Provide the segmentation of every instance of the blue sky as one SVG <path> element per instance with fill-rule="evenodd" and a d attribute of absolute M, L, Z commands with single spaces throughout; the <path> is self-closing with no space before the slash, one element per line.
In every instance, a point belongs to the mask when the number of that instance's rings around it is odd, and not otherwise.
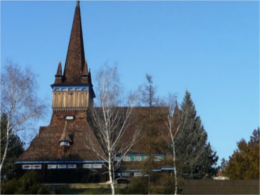
<path fill-rule="evenodd" d="M 248 2 L 236 1 L 183 1 L 150 2 L 140 1 L 129 2 L 117 1 L 80 1 L 85 53 L 89 67 L 93 74 L 105 63 L 112 65 L 117 64 L 122 82 L 127 90 L 133 90 L 145 82 L 145 73 L 152 75 L 159 96 L 166 96 L 169 92 L 177 94 L 179 103 L 181 103 L 187 89 L 190 93 L 198 114 L 201 118 L 208 135 L 208 139 L 220 158 L 228 158 L 236 148 L 236 142 L 245 137 L 247 141 L 255 128 L 259 127 L 259 1 Z M 1 1 L 1 67 L 9 59 L 23 67 L 29 67 L 39 75 L 38 82 L 40 87 L 39 96 L 43 98 L 48 96 L 48 103 L 51 108 L 52 90 L 50 86 L 53 82 L 59 59 L 64 67 L 76 1 Z M 51 117 L 51 109 L 44 120 L 38 125 L 48 125 Z"/>

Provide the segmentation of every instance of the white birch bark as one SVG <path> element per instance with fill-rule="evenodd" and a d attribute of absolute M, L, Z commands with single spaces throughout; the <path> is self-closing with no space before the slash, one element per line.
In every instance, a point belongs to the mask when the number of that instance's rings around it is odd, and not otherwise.
<path fill-rule="evenodd" d="M 175 190 L 174 194 L 177 195 L 178 187 L 178 178 L 176 162 L 176 138 L 179 132 L 180 128 L 182 124 L 178 124 L 178 125 L 176 129 L 174 129 L 173 118 L 175 106 L 177 106 L 177 104 L 175 96 L 171 94 L 169 94 L 168 99 L 166 102 L 162 102 L 162 106 L 163 104 L 167 109 L 167 119 L 165 120 L 165 124 L 168 130 L 169 135 L 171 139 L 172 160 L 174 171 Z M 182 115 L 179 117 L 181 118 L 184 116 Z M 183 123 L 185 123 L 186 120 L 185 119 Z M 176 118 L 175 120 L 177 120 Z"/>
<path fill-rule="evenodd" d="M 115 184 L 114 171 L 120 166 L 120 162 L 124 155 L 129 151 L 136 141 L 138 136 L 140 133 L 140 129 L 136 129 L 130 138 L 122 142 L 126 132 L 133 122 L 131 116 L 135 100 L 137 100 L 137 93 L 128 96 L 130 97 L 124 98 L 121 84 L 120 84 L 118 76 L 116 67 L 112 67 L 104 66 L 98 73 L 96 76 L 97 80 L 97 88 L 96 90 L 98 103 L 98 107 L 90 108 L 91 124 L 96 135 L 103 149 L 105 150 L 106 156 L 102 155 L 97 151 L 89 138 L 87 138 L 86 146 L 97 154 L 101 159 L 105 161 L 104 166 L 107 167 L 109 176 L 109 182 L 111 189 L 111 194 L 114 195 L 115 193 Z M 115 163 L 115 157 L 121 154 L 121 158 Z"/>
<path fill-rule="evenodd" d="M 1 117 L 4 113 L 7 117 L 7 121 L 6 136 L 1 137 L 1 142 L 6 141 L 4 152 L 3 156 L 1 158 L 0 169 L 0 173 L 2 173 L 2 169 L 8 153 L 9 142 L 10 136 L 19 132 L 27 130 L 30 125 L 34 119 L 40 119 L 44 114 L 47 110 L 47 106 L 45 105 L 45 101 L 39 99 L 36 94 L 37 90 L 36 75 L 29 69 L 21 70 L 18 65 L 14 64 L 9 60 L 5 66 L 4 65 L 4 70 L 1 75 L 1 97 L 2 95 L 1 104 Z"/>

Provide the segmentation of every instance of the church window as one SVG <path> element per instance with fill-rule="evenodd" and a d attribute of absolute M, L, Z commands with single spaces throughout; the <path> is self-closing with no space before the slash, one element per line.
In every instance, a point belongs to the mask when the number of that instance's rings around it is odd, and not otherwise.
<path fill-rule="evenodd" d="M 32 169 L 32 165 L 22 165 L 22 169 L 27 169 L 25 170 Z"/>
<path fill-rule="evenodd" d="M 67 165 L 65 164 L 58 164 L 57 168 L 60 169 L 66 169 L 67 167 Z"/>
<path fill-rule="evenodd" d="M 62 88 L 62 91 L 68 91 L 68 89 L 66 88 Z"/>
<path fill-rule="evenodd" d="M 77 167 L 77 165 L 75 164 L 68 164 L 68 169 L 76 169 Z"/>
<path fill-rule="evenodd" d="M 102 164 L 94 164 L 92 165 L 93 169 L 101 169 L 102 168 Z"/>
<path fill-rule="evenodd" d="M 135 156 L 134 159 L 134 161 L 142 161 L 142 160 L 141 156 Z"/>
<path fill-rule="evenodd" d="M 162 161 L 161 156 L 155 156 L 154 159 L 154 161 L 161 161 L 161 159 Z"/>
<path fill-rule="evenodd" d="M 131 158 L 128 156 L 124 156 L 123 159 L 123 161 L 131 161 Z"/>
<path fill-rule="evenodd" d="M 122 175 L 124 177 L 129 177 L 130 175 L 130 173 L 128 172 L 123 172 Z"/>
<path fill-rule="evenodd" d="M 47 170 L 48 169 L 56 169 L 57 167 L 57 165 L 55 164 L 48 164 Z"/>
<path fill-rule="evenodd" d="M 74 89 L 73 88 L 69 88 L 68 92 L 69 91 L 74 91 Z"/>
<path fill-rule="evenodd" d="M 141 172 L 135 172 L 134 175 L 134 177 L 139 177 L 143 176 L 143 173 Z"/>
<path fill-rule="evenodd" d="M 81 89 L 80 88 L 76 88 L 76 91 L 81 91 Z"/>
<path fill-rule="evenodd" d="M 39 165 L 35 164 L 37 165 L 32 165 L 32 169 L 42 169 L 42 165 Z"/>
<path fill-rule="evenodd" d="M 57 92 L 60 91 L 60 88 L 56 88 L 57 89 L 53 90 Z"/>
<path fill-rule="evenodd" d="M 60 141 L 60 146 L 70 146 L 70 142 L 66 141 L 62 141 L 61 143 Z"/>
<path fill-rule="evenodd" d="M 66 116 L 65 119 L 68 120 L 73 120 L 74 118 L 74 116 Z"/>
<path fill-rule="evenodd" d="M 86 169 L 92 169 L 92 164 L 83 164 L 83 168 Z"/>
<path fill-rule="evenodd" d="M 82 91 L 87 91 L 87 88 L 83 88 Z"/>

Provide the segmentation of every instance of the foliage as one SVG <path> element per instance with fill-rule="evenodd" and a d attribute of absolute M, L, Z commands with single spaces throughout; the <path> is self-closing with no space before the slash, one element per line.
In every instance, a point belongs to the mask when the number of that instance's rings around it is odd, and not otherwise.
<path fill-rule="evenodd" d="M 231 179 L 259 179 L 260 172 L 259 171 L 259 136 L 260 128 L 257 129 L 253 131 L 253 135 L 251 136 L 249 141 L 247 142 L 243 139 L 241 140 L 237 143 L 238 149 L 235 150 L 233 154 L 229 158 L 229 160 L 225 168 L 224 174 L 230 178 Z"/>
<path fill-rule="evenodd" d="M 224 172 L 227 165 L 228 161 L 223 158 L 221 160 L 220 171 Z"/>
<path fill-rule="evenodd" d="M 24 144 L 16 134 L 12 134 L 9 139 L 9 147 L 7 155 L 6 160 L 1 173 L 1 177 L 5 179 L 10 179 L 14 170 L 14 163 L 15 159 L 19 157 L 23 152 L 24 151 L 23 146 Z M 2 113 L 1 118 L 1 156 L 3 156 L 5 148 L 7 138 L 6 135 L 7 122 L 7 118 L 6 114 Z"/>
<path fill-rule="evenodd" d="M 146 178 L 141 177 L 143 178 L 135 178 L 132 180 L 130 185 L 125 188 L 121 190 L 120 191 L 121 194 L 148 194 L 148 190 L 147 185 L 148 187 L 148 178 L 144 177 Z"/>
<path fill-rule="evenodd" d="M 218 157 L 211 147 L 207 142 L 207 134 L 199 116 L 197 116 L 196 110 L 190 94 L 187 90 L 184 99 L 182 103 L 180 112 L 182 117 L 180 117 L 179 121 L 180 127 L 180 131 L 177 135 L 176 140 L 176 155 L 179 161 L 178 166 L 179 171 L 184 177 L 192 179 L 198 179 L 204 177 L 208 173 L 213 174 L 216 172 L 216 168 L 212 167 L 217 164 Z"/>
<path fill-rule="evenodd" d="M 1 194 L 49 194 L 49 190 L 47 187 L 43 186 L 38 182 L 37 173 L 33 171 L 29 171 L 21 177 L 19 179 L 15 178 L 9 181 L 3 182 L 1 188 Z"/>
<path fill-rule="evenodd" d="M 174 194 L 175 190 L 175 181 L 173 176 L 168 173 L 153 173 L 151 177 L 151 186 L 150 193 L 153 194 Z M 136 177 L 131 180 L 130 185 L 129 185 L 125 188 L 120 190 L 120 193 L 123 194 L 148 194 L 148 188 L 149 178 L 147 177 L 140 177 L 138 178 Z M 177 181 L 181 184 L 182 182 L 181 180 Z M 181 189 L 177 192 L 180 193 Z"/>
<path fill-rule="evenodd" d="M 201 159 L 200 160 L 199 164 L 196 169 L 195 172 L 195 173 L 200 174 L 200 176 L 199 178 L 205 177 L 208 178 L 212 178 L 212 177 L 217 175 L 219 167 L 217 165 L 218 157 L 215 150 L 214 152 L 211 147 L 210 143 L 207 143 Z"/>

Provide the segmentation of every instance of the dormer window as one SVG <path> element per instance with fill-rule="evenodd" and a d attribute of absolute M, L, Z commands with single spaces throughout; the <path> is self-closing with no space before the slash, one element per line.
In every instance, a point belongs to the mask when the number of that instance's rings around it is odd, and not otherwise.
<path fill-rule="evenodd" d="M 60 144 L 60 146 L 70 146 L 70 142 L 66 141 L 61 141 Z"/>
<path fill-rule="evenodd" d="M 63 134 L 62 134 L 60 139 L 59 142 L 60 146 L 70 146 L 72 142 L 72 141 L 68 134 L 67 129 L 67 121 L 65 121 L 65 126 L 63 130 Z"/>

